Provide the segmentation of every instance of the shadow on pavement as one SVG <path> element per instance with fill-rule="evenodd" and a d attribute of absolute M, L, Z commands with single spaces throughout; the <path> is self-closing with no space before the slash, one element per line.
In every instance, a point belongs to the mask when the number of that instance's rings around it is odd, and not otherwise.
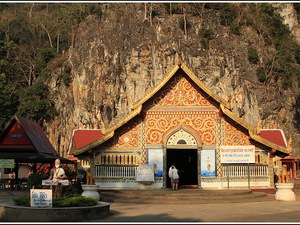
<path fill-rule="evenodd" d="M 188 218 L 177 218 L 164 213 L 160 214 L 154 214 L 156 215 L 150 214 L 143 214 L 135 216 L 119 216 L 123 214 L 122 213 L 118 211 L 114 210 L 110 210 L 110 215 L 102 219 L 96 221 L 103 222 L 201 222 L 201 220 L 199 220 Z"/>

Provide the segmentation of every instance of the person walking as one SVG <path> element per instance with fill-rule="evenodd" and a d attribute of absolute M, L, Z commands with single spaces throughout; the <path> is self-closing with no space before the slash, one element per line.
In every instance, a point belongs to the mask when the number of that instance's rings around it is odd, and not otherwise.
<path fill-rule="evenodd" d="M 177 167 L 176 169 L 175 164 L 171 164 L 173 165 L 169 168 L 169 172 L 168 174 L 171 180 L 171 184 L 173 192 L 174 190 L 178 190 L 179 177 Z"/>

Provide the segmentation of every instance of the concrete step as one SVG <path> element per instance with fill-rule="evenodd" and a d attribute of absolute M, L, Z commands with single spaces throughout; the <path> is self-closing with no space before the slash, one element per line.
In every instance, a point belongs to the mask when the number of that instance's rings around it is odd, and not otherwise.
<path fill-rule="evenodd" d="M 192 189 L 180 189 L 177 191 L 173 191 L 170 189 L 149 190 L 134 189 L 136 190 L 119 190 L 101 191 L 100 189 L 100 193 L 112 195 L 124 195 L 132 197 L 133 195 L 134 197 L 139 193 L 143 195 L 141 196 L 154 196 L 152 195 L 161 196 L 165 196 L 170 194 L 179 195 L 177 194 L 190 196 L 192 194 L 197 194 L 197 196 L 201 195 L 202 196 L 223 196 L 232 195 L 236 196 L 237 195 L 250 194 L 253 192 L 250 190 L 242 190 L 238 189 L 232 190 L 234 189 L 226 190 L 212 190 Z"/>
<path fill-rule="evenodd" d="M 162 191 L 160 190 L 151 190 L 147 191 L 137 190 L 135 191 L 118 191 L 102 192 L 100 195 L 100 199 L 101 201 L 113 203 L 113 202 L 124 203 L 147 204 L 190 204 L 213 203 L 218 203 L 243 202 L 247 201 L 248 202 L 267 201 L 274 200 L 274 196 L 267 195 L 267 194 L 262 192 L 258 192 L 254 193 L 248 190 L 239 191 L 221 190 L 223 191 L 189 190 L 190 191 L 182 190 L 175 191 L 167 190 Z"/>

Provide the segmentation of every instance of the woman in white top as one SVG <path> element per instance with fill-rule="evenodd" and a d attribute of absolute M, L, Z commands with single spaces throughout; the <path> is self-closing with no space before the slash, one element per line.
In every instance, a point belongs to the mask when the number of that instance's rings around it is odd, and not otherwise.
<path fill-rule="evenodd" d="M 178 170 L 176 169 L 175 164 L 171 164 L 173 165 L 169 168 L 169 172 L 168 174 L 171 180 L 172 190 L 175 191 L 173 190 L 178 190 L 178 186 L 179 180 Z"/>

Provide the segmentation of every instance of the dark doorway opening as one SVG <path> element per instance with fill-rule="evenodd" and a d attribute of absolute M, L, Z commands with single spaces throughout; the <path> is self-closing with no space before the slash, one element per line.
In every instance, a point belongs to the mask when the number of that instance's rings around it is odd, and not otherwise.
<path fill-rule="evenodd" d="M 167 180 L 166 187 L 169 188 L 171 187 L 170 179 L 168 175 L 168 173 L 170 166 L 174 163 L 176 167 L 179 171 L 179 187 L 197 187 L 198 183 L 198 164 L 197 149 L 167 149 L 167 170 L 166 172 L 167 176 Z"/>

